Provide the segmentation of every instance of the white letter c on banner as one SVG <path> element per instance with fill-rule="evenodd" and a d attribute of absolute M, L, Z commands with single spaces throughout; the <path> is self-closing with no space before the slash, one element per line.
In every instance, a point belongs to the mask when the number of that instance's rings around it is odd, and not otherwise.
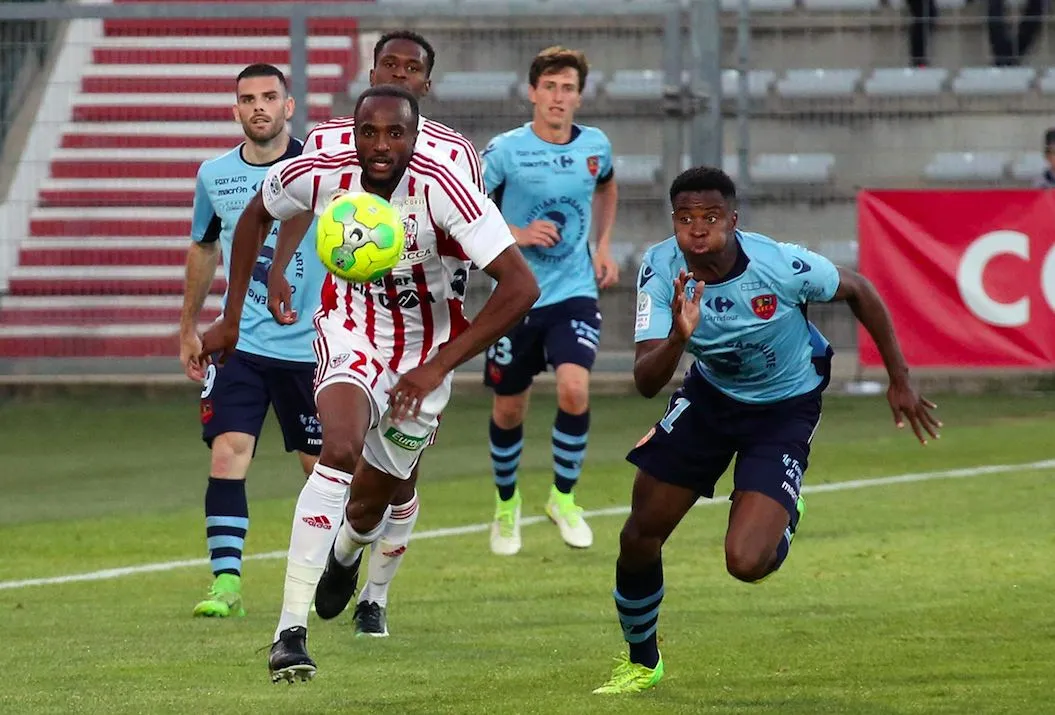
<path fill-rule="evenodd" d="M 1003 327 L 1015 327 L 1024 325 L 1029 322 L 1030 302 L 1026 296 L 1011 303 L 1000 303 L 986 293 L 982 278 L 986 266 L 996 255 L 1013 254 L 1025 260 L 1029 260 L 1029 237 L 1024 233 L 1008 230 L 1000 230 L 984 234 L 969 245 L 960 262 L 957 274 L 957 286 L 962 298 L 969 309 L 979 318 L 988 323 Z M 1047 261 L 1051 266 L 1045 266 L 1042 282 L 1047 286 L 1049 273 L 1055 273 L 1055 262 Z M 1051 288 L 1055 293 L 1055 284 Z M 1054 274 L 1051 281 L 1055 283 Z"/>

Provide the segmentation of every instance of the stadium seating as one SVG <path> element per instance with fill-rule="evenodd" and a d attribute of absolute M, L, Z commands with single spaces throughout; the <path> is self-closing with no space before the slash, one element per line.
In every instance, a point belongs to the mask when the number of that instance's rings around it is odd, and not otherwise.
<path fill-rule="evenodd" d="M 923 171 L 927 179 L 945 182 L 995 182 L 1004 178 L 1010 157 L 1006 152 L 941 152 L 934 155 Z"/>

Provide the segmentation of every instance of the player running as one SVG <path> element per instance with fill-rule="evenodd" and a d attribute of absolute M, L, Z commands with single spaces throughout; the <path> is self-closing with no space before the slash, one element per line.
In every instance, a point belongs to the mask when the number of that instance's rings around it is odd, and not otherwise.
<path fill-rule="evenodd" d="M 883 300 L 865 278 L 809 250 L 736 229 L 735 184 L 722 170 L 704 167 L 687 170 L 675 179 L 670 190 L 675 235 L 647 250 L 639 273 L 634 378 L 639 393 L 653 398 L 670 380 L 685 350 L 696 358 L 681 387 L 671 396 L 666 413 L 626 457 L 638 468 L 633 488 L 631 512 L 621 532 L 614 597 L 629 655 L 623 654 L 609 681 L 594 693 L 631 693 L 654 687 L 665 671 L 657 645 L 657 621 L 664 590 L 661 554 L 663 543 L 700 496 L 713 497 L 716 482 L 736 456 L 725 552 L 727 571 L 742 582 L 757 582 L 782 566 L 805 508 L 800 493 L 812 439 L 821 417 L 821 393 L 828 384 L 832 351 L 827 341 L 805 317 L 808 303 L 845 301 L 876 343 L 891 381 L 886 395 L 899 429 L 907 419 L 920 442 L 937 437 L 941 423 L 929 412 L 936 406 L 915 391 Z"/>
<path fill-rule="evenodd" d="M 601 315 L 598 308 L 598 290 L 618 282 L 618 267 L 609 250 L 616 210 L 617 190 L 613 175 L 610 141 L 600 129 L 574 123 L 589 69 L 584 53 L 553 46 L 534 57 L 529 70 L 529 97 L 534 106 L 532 121 L 493 139 L 483 154 L 485 187 L 499 206 L 543 291 L 528 317 L 487 350 L 484 381 L 495 392 L 489 430 L 494 479 L 497 489 L 495 514 L 490 539 L 492 553 L 513 556 L 521 550 L 521 496 L 517 486 L 517 471 L 523 444 L 523 424 L 533 377 L 552 365 L 556 374 L 558 407 L 552 434 L 554 481 L 545 510 L 568 545 L 584 549 L 592 545 L 593 535 L 573 497 L 586 452 L 589 418 L 589 380 L 599 342 Z M 588 238 L 596 206 L 596 249 L 591 258 Z"/>
<path fill-rule="evenodd" d="M 261 230 L 273 220 L 281 221 L 309 209 L 318 215 L 336 194 L 364 190 L 388 198 L 419 231 L 408 239 L 407 256 L 387 277 L 372 284 L 352 284 L 328 275 L 315 321 L 317 331 L 316 401 L 323 432 L 322 454 L 298 499 L 291 538 L 282 611 L 269 658 L 272 681 L 312 678 L 316 668 L 306 649 L 307 619 L 313 594 L 318 615 L 326 620 L 340 614 L 354 595 L 363 548 L 380 539 L 390 515 L 392 495 L 409 476 L 437 426 L 451 391 L 451 371 L 490 345 L 528 311 L 540 292 L 496 206 L 452 162 L 414 150 L 420 113 L 414 95 L 400 87 L 378 85 L 361 94 L 355 110 L 355 148 L 310 154 L 272 167 L 259 195 L 249 203 L 235 232 L 229 305 L 223 321 L 204 335 L 203 356 L 232 349 L 238 339 L 240 299 L 246 292 Z M 470 259 L 498 283 L 494 292 L 471 324 L 462 315 L 462 286 L 455 273 Z"/>
<path fill-rule="evenodd" d="M 388 637 L 387 614 L 388 594 L 391 583 L 405 555 L 420 511 L 416 485 L 420 465 L 416 464 L 410 478 L 400 482 L 393 497 L 392 514 L 380 539 L 372 543 L 367 568 L 367 583 L 361 591 L 353 615 L 356 635 Z M 419 100 L 428 94 L 431 85 L 430 76 L 435 64 L 435 50 L 425 38 L 408 30 L 383 34 L 374 46 L 374 66 L 370 72 L 370 85 L 395 85 L 404 87 Z M 443 124 L 420 117 L 415 150 L 434 153 L 451 159 L 483 190 L 482 172 L 477 151 L 469 140 Z M 315 126 L 305 140 L 306 151 L 335 148 L 352 144 L 355 122 L 354 115 L 330 120 Z M 289 308 L 290 287 L 280 270 L 272 272 L 269 287 L 269 307 L 279 324 L 292 324 L 297 314 Z M 274 262 L 275 266 L 286 266 L 292 251 L 299 244 L 285 235 L 303 236 L 315 215 L 306 213 L 283 223 Z M 467 283 L 470 263 L 454 270 L 455 282 Z M 418 222 L 407 222 L 408 236 L 419 231 Z"/>
<path fill-rule="evenodd" d="M 221 369 L 199 361 L 198 318 L 212 285 L 221 251 L 225 257 L 225 272 L 230 272 L 231 241 L 237 219 L 273 164 L 301 153 L 301 143 L 288 134 L 287 123 L 295 108 L 282 72 L 270 64 L 256 64 L 247 67 L 237 76 L 234 116 L 241 123 L 246 139 L 241 145 L 200 165 L 193 207 L 192 242 L 187 255 L 185 289 L 180 321 L 180 359 L 188 378 L 202 383 L 200 413 L 204 440 L 211 450 L 210 475 L 205 497 L 206 534 L 214 578 L 208 597 L 194 607 L 193 615 L 223 617 L 244 615 L 241 584 L 242 554 L 249 523 L 245 479 L 268 408 L 273 405 L 288 451 L 297 451 L 304 475 L 309 474 L 322 445 L 311 386 L 316 362 L 311 345 L 314 333 L 311 325 L 281 326 L 271 320 L 266 307 L 266 285 L 277 232 L 273 228 L 252 271 L 248 309 L 241 313 L 240 337 L 235 353 Z M 295 308 L 314 310 L 325 273 L 312 253 L 307 261 L 297 243 L 285 278 L 295 286 Z"/>

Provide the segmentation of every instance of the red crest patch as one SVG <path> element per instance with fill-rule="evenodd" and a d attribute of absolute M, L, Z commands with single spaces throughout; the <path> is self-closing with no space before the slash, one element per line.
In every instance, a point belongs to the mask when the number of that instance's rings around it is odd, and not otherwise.
<path fill-rule="evenodd" d="M 202 399 L 200 405 L 200 415 L 201 423 L 205 424 L 209 422 L 213 416 L 213 407 L 211 399 Z"/>
<path fill-rule="evenodd" d="M 595 177 L 599 174 L 599 156 L 593 155 L 595 156 L 589 156 L 586 161 L 587 167 L 591 175 Z"/>
<path fill-rule="evenodd" d="M 754 313 L 760 318 L 764 320 L 770 319 L 775 313 L 777 306 L 777 297 L 772 293 L 752 297 L 751 304 Z"/>
<path fill-rule="evenodd" d="M 654 436 L 656 431 L 655 427 L 653 427 L 636 443 L 635 448 L 639 448 L 645 444 Z"/>
<path fill-rule="evenodd" d="M 493 384 L 497 384 L 501 382 L 502 378 L 502 370 L 497 366 L 492 364 L 488 366 L 488 370 L 490 379 Z"/>

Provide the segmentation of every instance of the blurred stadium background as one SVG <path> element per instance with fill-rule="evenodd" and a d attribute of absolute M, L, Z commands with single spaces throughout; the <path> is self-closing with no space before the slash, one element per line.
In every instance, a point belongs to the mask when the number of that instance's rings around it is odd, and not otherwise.
<path fill-rule="evenodd" d="M 916 20 L 905 3 L 885 0 L 738 0 L 674 2 L 623 0 L 571 4 L 548 0 L 495 3 L 479 0 L 278 3 L 186 2 L 164 6 L 134 1 L 48 3 L 0 1 L 0 139 L 3 143 L 0 221 L 0 374 L 19 377 L 147 374 L 178 379 L 175 337 L 194 177 L 198 164 L 240 140 L 239 126 L 230 121 L 231 79 L 245 63 L 269 60 L 289 71 L 300 108 L 293 128 L 302 136 L 318 120 L 349 112 L 368 71 L 373 43 L 381 31 L 405 26 L 425 33 L 439 50 L 427 115 L 458 128 L 482 147 L 490 137 L 530 117 L 524 90 L 527 62 L 541 48 L 558 43 L 585 49 L 593 66 L 580 120 L 602 127 L 612 139 L 621 191 L 616 247 L 625 270 L 621 286 L 605 295 L 602 370 L 626 371 L 630 362 L 635 264 L 645 246 L 669 235 L 664 189 L 677 170 L 691 163 L 720 163 L 739 181 L 744 198 L 744 226 L 811 247 L 840 263 L 856 265 L 858 257 L 857 197 L 862 190 L 948 187 L 1025 188 L 1046 168 L 1041 143 L 1055 104 L 1055 55 L 1044 33 L 1021 61 L 993 61 L 986 15 L 995 5 L 978 0 L 940 0 Z M 821 306 L 810 314 L 838 349 L 838 375 L 861 376 L 852 317 L 845 308 Z M 224 284 L 219 273 L 204 318 L 217 316 Z M 926 58 L 909 49 L 913 31 L 927 39 Z M 1013 1 L 1006 8 L 1012 19 L 1023 9 Z"/>

